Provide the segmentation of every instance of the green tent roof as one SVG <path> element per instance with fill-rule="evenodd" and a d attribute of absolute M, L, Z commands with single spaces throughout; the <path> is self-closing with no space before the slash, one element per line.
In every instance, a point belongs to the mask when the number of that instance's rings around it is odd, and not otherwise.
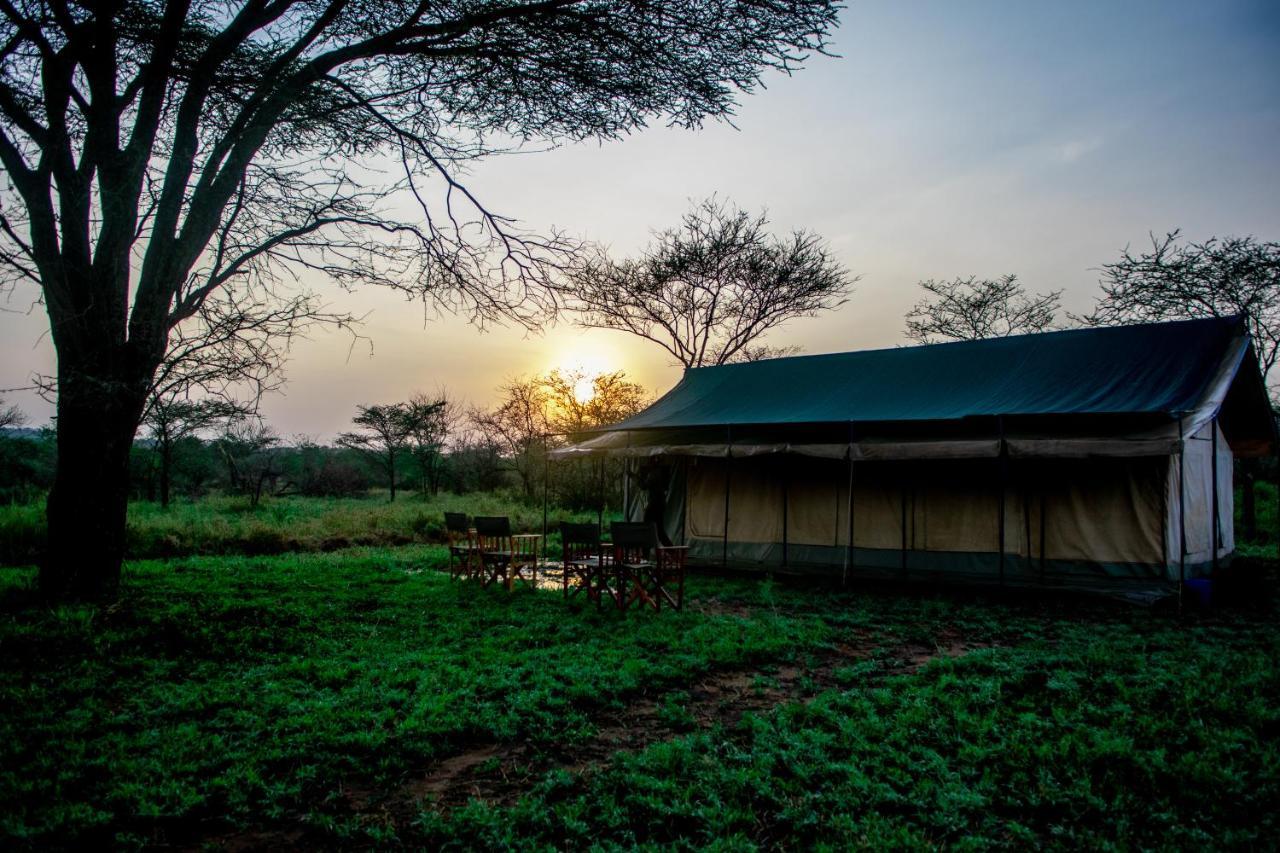
<path fill-rule="evenodd" d="M 1239 316 L 1154 324 L 1072 330 L 983 340 L 787 358 L 687 370 L 678 384 L 646 410 L 607 431 L 707 426 L 858 422 L 952 421 L 971 417 L 1123 414 L 1174 417 L 1193 410 L 1233 352 L 1237 361 L 1225 368 L 1238 370 L 1245 326 Z"/>

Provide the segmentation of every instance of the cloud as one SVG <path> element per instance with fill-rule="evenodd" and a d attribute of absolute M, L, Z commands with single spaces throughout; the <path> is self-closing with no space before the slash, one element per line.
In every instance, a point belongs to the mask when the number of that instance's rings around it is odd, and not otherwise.
<path fill-rule="evenodd" d="M 1064 164 L 1073 164 L 1103 147 L 1104 139 L 1099 135 L 1090 137 L 1071 140 L 1053 147 L 1054 159 Z"/>

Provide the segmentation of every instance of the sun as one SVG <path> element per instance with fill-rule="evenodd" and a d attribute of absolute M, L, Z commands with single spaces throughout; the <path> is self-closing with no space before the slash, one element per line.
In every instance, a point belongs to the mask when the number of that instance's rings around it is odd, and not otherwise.
<path fill-rule="evenodd" d="M 581 402 L 588 402 L 595 394 L 594 380 L 597 376 L 616 370 L 612 354 L 597 348 L 580 347 L 560 352 L 554 362 L 554 368 L 563 374 L 578 376 L 574 388 L 575 397 Z"/>

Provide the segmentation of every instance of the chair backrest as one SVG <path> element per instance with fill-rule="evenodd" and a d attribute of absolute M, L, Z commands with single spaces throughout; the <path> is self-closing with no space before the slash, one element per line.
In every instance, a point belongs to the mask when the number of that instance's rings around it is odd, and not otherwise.
<path fill-rule="evenodd" d="M 611 526 L 611 536 L 616 559 L 620 562 L 627 563 L 641 562 L 649 558 L 656 550 L 659 545 L 656 525 L 652 523 L 638 522 L 613 522 Z"/>
<path fill-rule="evenodd" d="M 482 537 L 509 537 L 512 532 L 509 518 L 505 516 L 496 517 L 475 516 L 474 525 L 478 535 Z"/>
<path fill-rule="evenodd" d="M 564 544 L 599 545 L 601 538 L 599 529 L 595 524 L 585 523 L 561 522 L 560 527 L 562 542 Z"/>
<path fill-rule="evenodd" d="M 466 534 L 469 530 L 469 526 L 466 514 L 464 513 L 445 512 L 445 526 L 447 532 Z"/>

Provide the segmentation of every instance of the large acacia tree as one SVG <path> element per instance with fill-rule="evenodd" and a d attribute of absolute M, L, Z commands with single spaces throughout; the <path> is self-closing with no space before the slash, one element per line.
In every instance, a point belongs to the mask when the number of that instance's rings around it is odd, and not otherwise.
<path fill-rule="evenodd" d="M 767 214 L 753 214 L 713 197 L 695 204 L 678 227 L 659 231 L 651 245 L 637 259 L 613 260 L 603 253 L 575 269 L 575 298 L 580 326 L 624 331 L 655 343 L 686 368 L 754 360 L 790 354 L 793 349 L 765 346 L 760 339 L 793 318 L 813 316 L 843 305 L 854 280 L 818 235 L 799 229 L 782 238 L 771 233 Z"/>
<path fill-rule="evenodd" d="M 825 45 L 839 7 L 828 0 L 697 0 L 675 3 L 574 0 L 244 0 L 111 0 L 87 5 L 59 0 L 0 0 L 0 259 L 6 287 L 25 280 L 41 290 L 57 355 L 58 472 L 48 501 L 49 545 L 39 584 L 50 595 L 98 597 L 114 592 L 122 559 L 129 449 L 157 371 L 176 337 L 189 343 L 239 305 L 268 303 L 297 276 L 314 271 L 345 285 L 382 284 L 485 319 L 505 315 L 528 320 L 547 304 L 566 245 L 555 237 L 535 238 L 489 210 L 452 177 L 459 163 L 527 141 L 618 137 L 656 117 L 684 127 L 731 112 L 738 92 L 754 89 L 764 69 L 790 70 Z"/>

